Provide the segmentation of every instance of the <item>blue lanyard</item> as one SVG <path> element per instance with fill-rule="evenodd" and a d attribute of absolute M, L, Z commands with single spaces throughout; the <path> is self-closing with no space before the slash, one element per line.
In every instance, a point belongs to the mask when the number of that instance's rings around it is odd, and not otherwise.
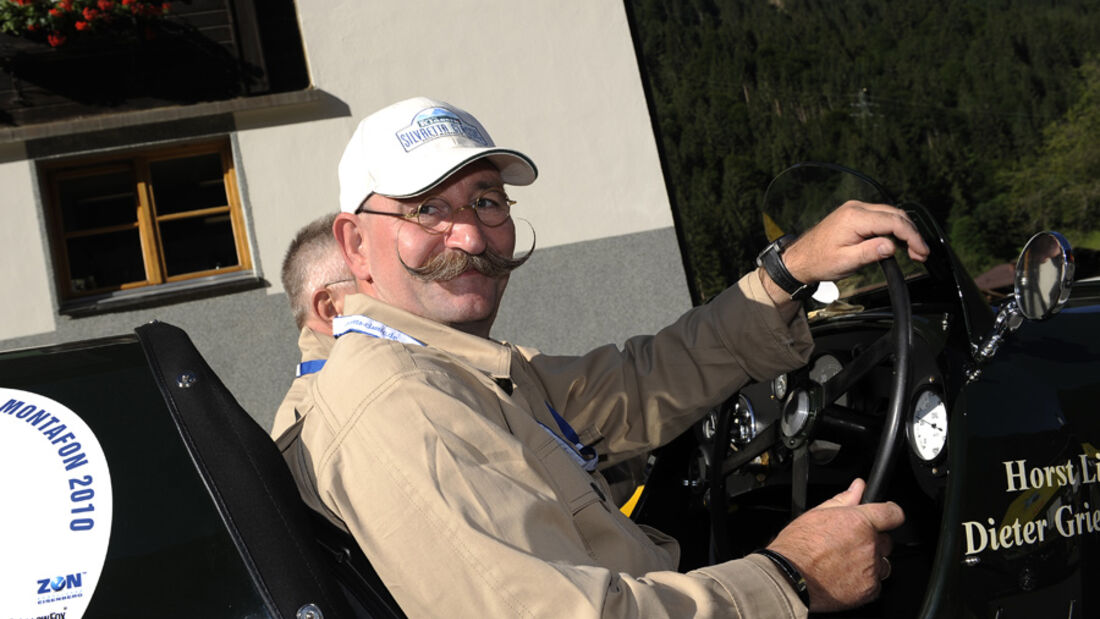
<path fill-rule="evenodd" d="M 321 370 L 325 364 L 326 360 L 320 359 L 322 360 L 314 360 L 302 362 L 297 365 L 296 378 L 299 377 L 315 373 Z"/>
<path fill-rule="evenodd" d="M 575 455 L 578 462 L 586 471 L 591 472 L 595 471 L 598 460 L 598 454 L 594 447 L 584 445 L 576 432 L 572 427 L 553 407 L 549 402 L 545 402 L 547 407 L 565 438 L 572 443 L 571 448 L 567 450 Z M 550 431 L 544 424 L 543 427 Z M 552 433 L 557 439 L 557 435 Z M 565 443 L 559 439 L 561 443 Z"/>

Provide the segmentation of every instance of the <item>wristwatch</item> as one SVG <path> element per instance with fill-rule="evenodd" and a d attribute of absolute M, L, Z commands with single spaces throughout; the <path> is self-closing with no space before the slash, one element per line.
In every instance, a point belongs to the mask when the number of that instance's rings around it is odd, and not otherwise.
<path fill-rule="evenodd" d="M 767 246 L 757 257 L 756 262 L 757 266 L 763 267 L 770 278 L 783 290 L 788 294 L 792 300 L 800 301 L 812 295 L 818 289 L 818 284 L 806 284 L 793 277 L 784 263 L 781 254 L 797 237 L 791 233 L 780 237 Z"/>

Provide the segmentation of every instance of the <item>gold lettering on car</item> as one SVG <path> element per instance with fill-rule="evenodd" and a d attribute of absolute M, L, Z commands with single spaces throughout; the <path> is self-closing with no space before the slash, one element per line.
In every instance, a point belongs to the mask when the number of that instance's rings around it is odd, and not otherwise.
<path fill-rule="evenodd" d="M 1087 501 L 1077 504 L 1066 502 L 1082 485 L 1097 483 L 1100 478 L 1100 453 L 1086 443 L 1084 452 L 1062 462 L 1033 466 L 1023 459 L 1002 461 L 1005 493 L 1020 493 L 1019 497 L 1011 504 L 999 524 L 994 517 L 962 522 L 965 555 L 974 555 L 989 550 L 998 551 L 1044 543 L 1054 535 L 1069 538 L 1100 533 L 1100 509 L 1091 507 Z"/>

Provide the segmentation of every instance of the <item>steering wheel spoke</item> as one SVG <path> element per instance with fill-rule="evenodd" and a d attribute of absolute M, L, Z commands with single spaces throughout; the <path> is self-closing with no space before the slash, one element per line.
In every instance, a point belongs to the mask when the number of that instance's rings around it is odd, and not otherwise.
<path fill-rule="evenodd" d="M 808 485 L 810 462 L 808 442 L 804 442 L 793 450 L 793 456 L 791 474 L 791 488 L 792 492 L 791 515 L 792 519 L 797 517 L 806 511 L 807 507 Z"/>
<path fill-rule="evenodd" d="M 762 430 L 747 444 L 734 454 L 724 460 L 720 457 L 713 461 L 717 462 L 722 461 L 719 478 L 723 481 L 731 474 L 754 460 L 779 442 L 778 422 L 771 424 Z"/>
<path fill-rule="evenodd" d="M 822 396 L 823 404 L 827 406 L 833 403 L 841 396 L 849 391 L 871 371 L 889 357 L 894 351 L 894 332 L 893 328 L 874 341 L 868 348 L 858 355 L 839 372 L 822 385 Z"/>
<path fill-rule="evenodd" d="M 809 482 L 811 462 L 810 444 L 817 438 L 845 437 L 869 444 L 875 430 L 879 429 L 879 438 L 863 498 L 864 503 L 882 500 L 885 484 L 891 473 L 908 393 L 912 339 L 912 319 L 907 287 L 900 269 L 891 257 L 880 263 L 886 277 L 894 320 L 890 329 L 837 374 L 823 384 L 812 389 L 817 394 L 805 396 L 812 404 L 809 411 L 800 411 L 813 421 L 807 426 L 800 425 L 794 436 L 785 436 L 781 419 L 775 420 L 735 453 L 727 457 L 729 441 L 729 424 L 720 420 L 712 449 L 710 480 L 712 559 L 721 560 L 727 557 L 728 549 L 726 479 L 746 466 L 771 448 L 782 445 L 790 449 L 791 517 L 796 517 L 808 510 Z M 888 405 L 885 415 L 873 418 L 834 403 L 842 395 L 850 391 L 873 370 L 890 359 L 893 369 Z"/>

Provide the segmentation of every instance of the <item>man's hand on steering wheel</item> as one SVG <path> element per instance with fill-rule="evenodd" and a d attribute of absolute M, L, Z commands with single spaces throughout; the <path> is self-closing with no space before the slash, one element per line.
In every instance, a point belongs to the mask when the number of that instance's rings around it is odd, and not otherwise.
<path fill-rule="evenodd" d="M 870 601 L 878 595 L 882 580 L 889 576 L 890 566 L 887 558 L 891 550 L 891 540 L 885 532 L 900 526 L 905 520 L 901 507 L 892 502 L 859 504 L 864 490 L 864 480 L 856 479 L 848 489 L 805 513 L 786 526 L 767 548 L 787 558 L 801 573 L 808 587 L 811 610 L 817 612 L 838 610 L 855 607 Z"/>
<path fill-rule="evenodd" d="M 800 237 L 783 252 L 783 260 L 789 272 L 798 280 L 807 283 L 839 280 L 862 267 L 894 254 L 896 239 L 906 244 L 909 256 L 914 260 L 923 262 L 929 254 L 929 249 L 913 223 L 903 210 L 887 205 L 850 201 L 839 207 Z"/>

